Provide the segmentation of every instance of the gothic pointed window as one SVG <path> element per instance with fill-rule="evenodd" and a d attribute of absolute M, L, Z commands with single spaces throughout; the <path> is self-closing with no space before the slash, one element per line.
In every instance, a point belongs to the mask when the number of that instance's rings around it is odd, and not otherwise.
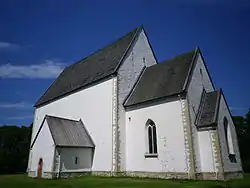
<path fill-rule="evenodd" d="M 235 151 L 234 153 L 233 143 L 231 131 L 228 121 L 226 117 L 224 117 L 223 122 L 225 136 L 226 146 L 228 154 L 229 159 L 232 163 L 236 163 L 237 162 L 236 160 Z"/>
<path fill-rule="evenodd" d="M 157 132 L 155 123 L 151 120 L 148 120 L 146 124 L 147 141 L 147 149 L 148 149 L 147 153 L 150 154 L 157 154 Z"/>

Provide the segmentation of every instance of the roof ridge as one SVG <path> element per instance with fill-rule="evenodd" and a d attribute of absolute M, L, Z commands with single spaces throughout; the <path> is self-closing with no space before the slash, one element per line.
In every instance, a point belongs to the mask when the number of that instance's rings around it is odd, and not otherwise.
<path fill-rule="evenodd" d="M 57 119 L 65 120 L 70 121 L 78 122 L 81 120 L 76 120 L 62 117 L 49 115 L 46 115 L 45 118 L 46 120 L 47 117 Z"/>
<path fill-rule="evenodd" d="M 180 53 L 171 57 L 171 58 L 161 61 L 159 64 L 174 60 L 175 59 L 185 55 L 190 55 L 188 54 L 194 53 L 193 56 L 196 52 L 197 48 L 191 50 L 181 53 Z"/>

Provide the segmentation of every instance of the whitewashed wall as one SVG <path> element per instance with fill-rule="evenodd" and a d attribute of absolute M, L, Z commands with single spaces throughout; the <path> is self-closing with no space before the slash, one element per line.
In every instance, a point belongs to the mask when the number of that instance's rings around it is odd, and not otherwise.
<path fill-rule="evenodd" d="M 187 172 L 187 165 L 185 147 L 183 127 L 181 111 L 181 104 L 179 100 L 163 103 L 152 106 L 126 112 L 126 170 L 129 171 L 160 172 Z M 147 148 L 148 145 L 145 138 L 145 134 L 146 123 L 148 119 L 154 120 L 157 130 L 158 158 L 145 158 L 145 153 L 148 149 Z"/>
<path fill-rule="evenodd" d="M 217 121 L 218 125 L 219 137 L 221 148 L 221 153 L 223 162 L 224 170 L 225 172 L 234 171 L 242 171 L 240 154 L 238 144 L 236 132 L 232 119 L 226 104 L 225 99 L 223 95 L 221 95 L 220 105 L 219 109 L 218 122 Z M 233 144 L 233 149 L 236 156 L 237 163 L 231 163 L 228 156 L 229 154 L 227 149 L 227 145 L 226 143 L 224 127 L 223 122 L 224 117 L 226 117 L 228 121 L 229 124 L 228 124 L 231 131 L 232 138 Z"/>
<path fill-rule="evenodd" d="M 199 55 L 195 66 L 192 75 L 190 83 L 188 88 L 187 99 L 188 97 L 189 107 L 190 116 L 192 131 L 193 141 L 195 153 L 195 160 L 197 173 L 201 171 L 201 162 L 200 156 L 199 151 L 200 151 L 199 147 L 203 147 L 202 144 L 199 144 L 198 135 L 196 127 L 194 121 L 195 123 L 196 114 L 197 114 L 203 88 L 204 87 L 205 88 L 207 92 L 214 91 L 211 80 L 210 79 L 207 72 L 203 61 L 200 55 Z M 202 74 L 201 76 L 200 69 L 202 70 Z"/>
<path fill-rule="evenodd" d="M 200 160 L 200 172 L 214 172 L 217 170 L 215 169 L 214 156 L 212 146 L 212 139 L 211 135 L 209 131 L 201 131 L 199 132 L 198 133 L 198 142 L 200 146 L 199 148 Z"/>
<path fill-rule="evenodd" d="M 51 135 L 48 125 L 46 121 L 44 121 L 44 123 L 39 135 L 38 136 L 35 143 L 34 144 L 31 152 L 32 152 L 31 156 L 30 171 L 37 171 L 38 163 L 40 158 L 44 159 L 43 160 L 43 172 L 51 172 L 52 170 L 54 158 L 54 152 L 55 148 L 54 146 L 54 142 Z"/>
<path fill-rule="evenodd" d="M 118 72 L 118 118 L 119 134 L 119 138 L 118 138 L 120 146 L 120 150 L 118 153 L 120 154 L 118 163 L 121 171 L 124 171 L 126 165 L 125 150 L 126 145 L 125 124 L 125 110 L 123 106 L 124 99 L 125 99 L 133 87 L 144 66 L 150 66 L 156 64 L 156 60 L 154 56 L 148 40 L 143 29 L 139 34 L 134 44 L 125 58 L 123 63 L 119 69 Z"/>
<path fill-rule="evenodd" d="M 81 118 L 85 126 L 93 140 L 96 146 L 92 171 L 111 171 L 112 155 L 112 96 L 113 78 L 92 87 L 87 88 L 76 93 L 75 93 L 36 109 L 33 128 L 33 135 L 36 133 L 43 119 L 46 114 L 50 115 L 55 116 L 77 120 Z M 43 150 L 44 153 L 47 150 Z"/>
<path fill-rule="evenodd" d="M 92 162 L 93 150 L 92 148 L 60 148 L 60 162 L 61 172 L 74 172 L 81 171 L 79 172 L 86 171 L 91 171 Z M 75 157 L 77 157 L 77 164 L 75 164 Z"/>

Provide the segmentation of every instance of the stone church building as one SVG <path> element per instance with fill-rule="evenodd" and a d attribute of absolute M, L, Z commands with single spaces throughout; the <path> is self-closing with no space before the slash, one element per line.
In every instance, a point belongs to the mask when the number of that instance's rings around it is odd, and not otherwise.
<path fill-rule="evenodd" d="M 63 71 L 35 104 L 35 110 L 27 174 L 32 177 L 55 178 L 65 177 L 87 173 L 95 175 L 120 176 L 134 176 L 158 178 L 203 179 L 221 180 L 242 177 L 242 168 L 236 132 L 226 100 L 221 89 L 215 88 L 207 68 L 205 61 L 199 48 L 195 49 L 159 63 L 156 58 L 143 27 L 139 27 L 114 42 L 79 61 L 67 67 Z"/>

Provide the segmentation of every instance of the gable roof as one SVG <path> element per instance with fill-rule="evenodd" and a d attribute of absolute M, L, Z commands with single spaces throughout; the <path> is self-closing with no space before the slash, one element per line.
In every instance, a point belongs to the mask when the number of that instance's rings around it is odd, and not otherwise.
<path fill-rule="evenodd" d="M 135 86 L 133 90 L 125 101 L 124 106 L 130 106 L 152 100 L 165 97 L 170 96 L 181 93 L 185 90 L 185 86 L 192 66 L 192 63 L 195 57 L 198 50 L 196 49 L 177 56 L 171 59 L 155 65 L 146 68 L 138 82 Z"/>
<path fill-rule="evenodd" d="M 31 146 L 32 148 L 38 136 L 45 121 L 46 120 L 53 139 L 56 146 L 63 147 L 88 147 L 92 148 L 95 147 L 94 143 L 92 139 L 81 120 L 78 121 L 74 120 L 66 119 L 58 117 L 46 115 L 42 124 Z"/>
<path fill-rule="evenodd" d="M 199 107 L 200 111 L 200 113 L 198 117 L 197 118 L 197 125 L 199 128 L 211 125 L 213 125 L 216 123 L 216 119 L 218 111 L 217 109 L 218 109 L 220 97 L 220 90 L 216 91 L 214 91 L 206 93 L 205 93 L 203 101 L 202 99 Z"/>
<path fill-rule="evenodd" d="M 56 145 L 56 146 L 71 147 L 95 147 L 94 143 L 93 143 L 92 139 L 88 133 L 81 120 L 77 121 L 73 120 L 65 119 L 57 117 L 50 116 L 46 116 L 46 119 L 53 138 Z"/>
<path fill-rule="evenodd" d="M 142 26 L 135 29 L 116 41 L 85 58 L 68 67 L 66 67 L 53 83 L 35 104 L 35 108 L 58 98 L 90 84 L 94 83 L 115 73 L 127 52 L 132 43 L 139 32 L 142 28 Z"/>

